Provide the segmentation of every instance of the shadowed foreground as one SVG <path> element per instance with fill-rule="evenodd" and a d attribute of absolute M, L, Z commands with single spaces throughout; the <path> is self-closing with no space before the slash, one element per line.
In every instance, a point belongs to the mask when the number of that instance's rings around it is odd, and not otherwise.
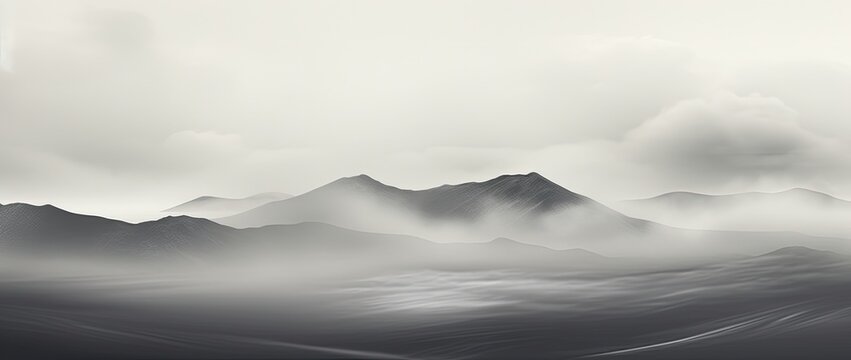
<path fill-rule="evenodd" d="M 243 276 L 205 278 L 188 274 L 51 276 L 4 272 L 0 295 L 0 348 L 4 359 L 52 358 L 153 359 L 567 359 L 580 358 L 687 359 L 845 359 L 851 350 L 845 335 L 851 332 L 851 268 L 843 256 L 793 247 L 763 256 L 699 267 L 656 270 L 533 271 L 505 270 L 475 271 L 408 271 L 378 276 L 363 275 L 353 279 L 313 279 L 297 274 L 247 282 Z"/>

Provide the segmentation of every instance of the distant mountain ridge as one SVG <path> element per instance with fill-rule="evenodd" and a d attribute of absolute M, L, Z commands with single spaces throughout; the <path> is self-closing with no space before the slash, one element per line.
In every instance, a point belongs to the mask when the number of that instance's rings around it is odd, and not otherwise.
<path fill-rule="evenodd" d="M 532 216 L 562 209 L 574 205 L 593 203 L 593 200 L 570 191 L 534 172 L 523 175 L 503 175 L 484 182 L 470 182 L 457 185 L 446 185 L 417 192 L 418 199 L 421 203 L 423 211 L 433 216 L 444 216 L 449 217 L 468 216 L 477 217 L 488 211 L 493 211 L 494 206 L 503 208 L 497 210 L 510 210 Z M 497 204 L 487 204 L 487 199 L 495 199 Z"/>
<path fill-rule="evenodd" d="M 335 261 L 347 258 L 403 257 L 414 262 L 445 257 L 463 261 L 446 250 L 473 251 L 466 256 L 480 262 L 486 259 L 509 259 L 514 256 L 529 258 L 531 253 L 549 254 L 552 250 L 584 249 L 610 256 L 689 254 L 697 251 L 701 254 L 736 252 L 755 254 L 786 246 L 799 245 L 846 252 L 849 242 L 840 239 L 805 235 L 789 232 L 691 230 L 671 227 L 621 214 L 591 199 L 566 189 L 536 173 L 517 175 L 504 175 L 485 181 L 441 186 L 424 190 L 406 190 L 383 184 L 365 175 L 343 178 L 291 199 L 272 202 L 234 217 L 214 221 L 186 216 L 176 216 L 135 224 L 92 216 L 74 214 L 49 205 L 10 204 L 0 206 L 0 251 L 51 252 L 121 254 L 152 257 L 207 258 L 226 249 L 251 248 L 250 254 L 264 253 L 276 259 L 284 254 L 333 254 Z M 232 228 L 229 220 L 246 220 L 245 229 Z M 556 260 L 564 256 L 542 256 Z M 269 247 L 262 252 L 257 247 Z"/>
<path fill-rule="evenodd" d="M 680 202 L 695 201 L 699 200 L 704 201 L 748 200 L 763 198 L 765 199 L 789 197 L 809 197 L 812 201 L 834 202 L 840 204 L 851 205 L 851 201 L 841 199 L 825 193 L 803 188 L 793 188 L 777 192 L 748 192 L 716 195 L 684 191 L 669 192 L 649 198 L 630 200 L 626 202 L 641 202 L 667 200 Z"/>
<path fill-rule="evenodd" d="M 778 192 L 752 192 L 716 195 L 688 192 L 671 192 L 649 198 L 624 201 L 616 205 L 618 209 L 629 215 L 638 216 L 654 221 L 681 227 L 720 230 L 753 231 L 792 231 L 821 236 L 843 237 L 851 239 L 851 226 L 847 226 L 847 219 L 851 218 L 851 201 L 841 199 L 825 193 L 802 188 L 794 188 Z"/>
<path fill-rule="evenodd" d="M 366 175 L 342 178 L 314 191 L 338 190 L 347 188 L 371 191 L 382 197 L 396 197 L 400 203 L 414 206 L 422 213 L 428 216 L 450 218 L 477 218 L 490 211 L 509 210 L 527 214 L 536 214 L 565 208 L 572 205 L 591 203 L 593 200 L 570 191 L 532 171 L 532 174 L 504 175 L 482 182 L 470 182 L 454 185 L 444 185 L 423 190 L 406 190 L 384 184 Z"/>
<path fill-rule="evenodd" d="M 204 219 L 185 216 L 172 216 L 136 224 L 94 216 L 76 214 L 48 205 L 38 206 L 20 203 L 0 205 L 0 255 L 17 255 L 71 259 L 77 258 L 156 259 L 195 263 L 199 262 L 230 263 L 252 266 L 258 261 L 267 261 L 271 263 L 291 262 L 314 267 L 311 261 L 329 261 L 334 264 L 351 263 L 372 264 L 384 262 L 397 266 L 416 267 L 444 266 L 456 268 L 523 267 L 536 266 L 555 267 L 585 266 L 601 261 L 607 261 L 605 257 L 582 250 L 558 251 L 505 239 L 486 243 L 440 244 L 411 236 L 360 232 L 320 223 L 304 223 L 289 225 L 276 225 L 247 229 L 235 229 Z"/>
<path fill-rule="evenodd" d="M 526 174 L 504 175 L 482 182 L 470 182 L 454 185 L 445 185 L 423 190 L 408 190 L 386 185 L 366 175 L 342 178 L 304 194 L 288 199 L 269 203 L 240 214 L 214 220 L 231 226 L 247 227 L 315 221 L 328 223 L 359 230 L 389 233 L 404 233 L 437 240 L 481 241 L 499 237 L 519 238 L 528 243 L 526 233 L 537 232 L 536 238 L 553 237 L 538 244 L 558 247 L 557 237 L 565 237 L 594 228 L 602 236 L 608 232 L 624 232 L 635 231 L 651 225 L 644 221 L 627 217 L 591 199 L 571 191 L 547 179 L 538 173 L 533 172 Z M 560 235 L 540 230 L 552 226 L 561 226 Z"/>
<path fill-rule="evenodd" d="M 213 247 L 222 238 L 228 235 L 232 229 L 208 220 L 184 216 L 166 217 L 159 220 L 133 224 L 101 217 L 72 213 L 50 205 L 37 206 L 21 203 L 0 205 L 0 251 L 15 251 L 34 254 L 61 250 L 70 256 L 75 254 L 82 255 L 108 254 L 149 257 L 168 256 L 180 256 L 181 252 L 191 250 L 195 252 Z"/>
<path fill-rule="evenodd" d="M 270 202 L 286 199 L 292 197 L 292 195 L 275 192 L 266 192 L 257 194 L 243 198 L 229 198 L 210 196 L 202 196 L 162 211 L 162 212 L 194 216 L 195 217 L 217 217 L 228 216 L 243 212 Z"/>
<path fill-rule="evenodd" d="M 608 255 L 621 256 L 638 253 L 652 255 L 668 252 L 687 252 L 695 246 L 704 248 L 704 253 L 730 246 L 746 253 L 756 253 L 784 246 L 804 244 L 821 248 L 843 249 L 847 246 L 840 240 L 830 237 L 822 238 L 786 232 L 771 232 L 714 231 L 698 227 L 695 231 L 688 226 L 671 227 L 647 219 L 640 213 L 623 214 L 589 198 L 566 189 L 535 172 L 524 174 L 503 175 L 484 181 L 440 186 L 422 190 L 403 189 L 382 183 L 366 175 L 342 178 L 293 198 L 269 203 L 237 215 L 213 220 L 237 228 L 308 222 L 322 222 L 360 231 L 406 234 L 439 242 L 481 242 L 502 237 L 514 239 L 523 243 L 544 246 L 554 249 L 582 248 Z"/>

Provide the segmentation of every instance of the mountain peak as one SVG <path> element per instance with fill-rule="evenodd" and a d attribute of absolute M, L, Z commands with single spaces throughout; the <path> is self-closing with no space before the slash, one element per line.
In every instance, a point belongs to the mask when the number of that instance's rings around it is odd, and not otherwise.
<path fill-rule="evenodd" d="M 799 187 L 794 187 L 786 190 L 783 192 L 817 192 L 815 191 L 810 189 Z"/>
<path fill-rule="evenodd" d="M 502 175 L 493 179 L 478 184 L 488 185 L 497 184 L 505 184 L 514 187 L 515 189 L 534 192 L 543 191 L 553 191 L 565 194 L 576 194 L 548 179 L 536 172 L 531 172 L 527 174 L 512 174 Z"/>
<path fill-rule="evenodd" d="M 179 215 L 175 216 L 166 216 L 152 222 L 158 222 L 170 224 L 214 224 L 218 226 L 219 224 L 205 218 L 196 217 L 185 215 Z"/>
<path fill-rule="evenodd" d="M 547 180 L 545 177 L 540 174 L 536 172 L 530 172 L 526 174 L 506 174 L 498 176 L 496 179 L 500 179 L 500 178 L 504 179 L 508 178 L 509 179 L 514 178 L 531 179 L 538 180 L 540 179 Z"/>
<path fill-rule="evenodd" d="M 49 204 L 37 205 L 26 203 L 16 202 L 0 206 L 9 211 L 24 212 L 37 212 L 43 214 L 57 214 L 70 213 L 53 205 Z"/>
<path fill-rule="evenodd" d="M 624 216 L 593 200 L 571 191 L 549 180 L 536 171 L 522 174 L 505 174 L 485 181 L 443 185 L 421 190 L 402 189 L 382 183 L 365 174 L 341 178 L 313 190 L 290 199 L 270 203 L 244 213 L 223 219 L 224 223 L 242 227 L 281 223 L 291 223 L 309 221 L 322 221 L 341 224 L 351 227 L 363 227 L 365 207 L 389 212 L 388 216 L 410 217 L 414 220 L 443 221 L 454 223 L 485 220 L 481 223 L 470 224 L 477 227 L 507 227 L 505 234 L 513 234 L 518 227 L 540 228 L 545 216 L 560 214 L 565 209 L 582 206 L 604 218 L 611 218 L 620 223 L 627 221 Z"/>
<path fill-rule="evenodd" d="M 349 177 L 345 177 L 342 179 L 347 179 L 352 181 L 373 182 L 378 182 L 378 181 L 368 175 L 364 174 L 360 174 L 358 175 Z"/>
<path fill-rule="evenodd" d="M 489 241 L 490 244 L 499 245 L 513 245 L 518 244 L 520 243 L 516 241 L 505 237 L 498 237 Z"/>
<path fill-rule="evenodd" d="M 810 189 L 798 187 L 794 187 L 777 193 L 776 194 L 796 195 L 803 196 L 807 196 L 819 199 L 831 201 L 845 201 L 847 200 L 840 199 L 832 195 L 822 192 Z"/>
<path fill-rule="evenodd" d="M 205 195 L 164 210 L 163 212 L 177 213 L 197 217 L 204 217 L 228 215 L 248 210 L 267 203 L 292 197 L 288 194 L 273 192 L 265 192 L 242 198 L 232 198 L 212 196 Z"/>
<path fill-rule="evenodd" d="M 508 174 L 500 175 L 492 179 L 485 181 L 481 183 L 501 182 L 505 182 L 510 181 L 517 182 L 536 183 L 540 185 L 553 185 L 561 187 L 543 176 L 536 172 L 532 172 L 525 174 Z"/>
<path fill-rule="evenodd" d="M 832 251 L 819 250 L 803 246 L 789 246 L 764 254 L 763 256 L 829 256 L 840 255 Z"/>
<path fill-rule="evenodd" d="M 591 200 L 566 189 L 535 172 L 531 172 L 527 174 L 507 174 L 482 182 L 471 182 L 455 185 L 446 185 L 418 192 L 424 198 L 423 203 L 426 212 L 440 217 L 473 218 L 492 211 L 507 211 L 516 213 L 524 217 L 547 212 L 590 201 Z"/>
<path fill-rule="evenodd" d="M 752 198 L 756 197 L 765 198 L 787 196 L 798 196 L 812 199 L 831 200 L 845 201 L 829 194 L 805 188 L 796 187 L 780 191 L 772 192 L 755 191 L 724 194 L 710 194 L 686 191 L 675 191 L 666 193 L 652 197 L 633 200 L 628 201 L 662 200 L 666 199 L 681 200 L 685 201 L 697 199 L 710 200 L 719 199 Z"/>
<path fill-rule="evenodd" d="M 370 189 L 387 188 L 394 188 L 379 181 L 365 174 L 355 175 L 357 176 L 344 177 L 339 179 L 332 182 L 324 187 L 341 187 L 339 186 L 347 187 L 366 188 Z"/>
<path fill-rule="evenodd" d="M 156 221 L 162 220 L 165 221 L 189 221 L 195 219 L 202 219 L 186 215 L 170 215 L 161 218 Z"/>
<path fill-rule="evenodd" d="M 803 246 L 789 246 L 758 256 L 758 258 L 767 258 L 771 259 L 782 258 L 797 261 L 816 261 L 839 262 L 845 262 L 849 261 L 849 258 L 833 251 L 819 250 Z"/>
<path fill-rule="evenodd" d="M 196 198 L 189 201 L 190 202 L 195 202 L 213 200 L 224 200 L 225 198 L 213 196 L 204 195 L 206 196 L 200 196 Z"/>

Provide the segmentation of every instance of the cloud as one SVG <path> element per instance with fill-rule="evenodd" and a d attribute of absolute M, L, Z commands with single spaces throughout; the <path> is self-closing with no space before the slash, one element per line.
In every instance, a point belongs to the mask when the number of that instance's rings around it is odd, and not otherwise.
<path fill-rule="evenodd" d="M 651 37 L 633 37 L 589 36 L 570 37 L 565 43 L 564 63 L 558 64 L 558 69 L 552 69 L 555 81 L 547 91 L 560 95 L 561 99 L 549 99 L 563 107 L 561 123 L 564 132 L 560 142 L 603 138 L 608 139 L 618 139 L 625 133 L 673 102 L 700 95 L 704 90 L 703 75 L 696 64 L 696 58 L 692 50 L 680 44 Z"/>
<path fill-rule="evenodd" d="M 678 103 L 629 133 L 626 145 L 640 161 L 644 161 L 656 166 L 692 174 L 697 178 L 711 180 L 772 175 L 782 175 L 787 172 L 808 169 L 814 170 L 831 165 L 829 159 L 834 141 L 811 133 L 800 126 L 797 113 L 777 99 L 759 96 L 742 96 L 726 93 L 714 97 L 689 100 Z"/>
<path fill-rule="evenodd" d="M 462 73 L 437 76 L 426 80 L 429 88 L 418 97 L 428 103 L 421 113 L 405 113 L 406 126 L 416 131 L 416 143 L 425 146 L 492 146 L 539 147 L 594 138 L 616 139 L 672 102 L 700 95 L 702 91 L 702 75 L 694 64 L 694 54 L 682 45 L 650 37 L 630 37 L 575 35 L 554 39 L 534 52 L 538 57 L 500 54 L 502 67 L 464 67 Z M 486 63 L 496 61 L 482 59 Z"/>
<path fill-rule="evenodd" d="M 851 194 L 847 160 L 849 79 L 847 67 L 819 62 L 747 67 L 736 73 L 712 62 L 719 48 L 739 39 L 720 42 L 713 26 L 709 46 L 697 35 L 684 32 L 677 17 L 675 32 L 666 32 L 653 20 L 633 24 L 633 13 L 656 20 L 645 6 L 637 6 L 628 19 L 588 4 L 601 16 L 590 17 L 570 5 L 550 4 L 542 7 L 383 4 L 381 13 L 366 5 L 285 2 L 241 4 L 130 2 L 92 2 L 57 2 L 48 7 L 21 1 L 14 15 L 14 72 L 0 72 L 0 162 L 16 174 L 0 176 L 0 201 L 52 196 L 96 198 L 141 189 L 163 192 L 162 205 L 199 195 L 243 196 L 262 191 L 301 192 L 343 176 L 364 173 L 403 187 L 423 187 L 488 178 L 499 174 L 538 171 L 579 192 L 603 198 L 632 197 L 676 189 L 719 191 L 779 185 L 832 187 Z M 734 45 L 734 58 L 747 57 L 743 49 Z"/>
<path fill-rule="evenodd" d="M 1 2 L 0 5 L 0 74 L 13 71 L 13 67 L 14 63 L 13 59 L 14 43 L 14 37 L 11 26 L 9 24 L 11 21 L 5 12 Z"/>
<path fill-rule="evenodd" d="M 87 181 L 100 184 L 97 188 L 148 185 L 242 195 L 250 189 L 298 192 L 340 176 L 369 172 L 415 186 L 487 176 L 502 170 L 535 170 L 512 160 L 516 148 L 531 149 L 595 137 L 617 138 L 670 101 L 692 94 L 698 86 L 689 68 L 694 56 L 681 45 L 649 37 L 555 36 L 530 41 L 522 32 L 494 43 L 487 33 L 467 32 L 465 21 L 452 25 L 454 29 L 435 32 L 429 27 L 405 29 L 403 34 L 379 37 L 353 19 L 342 18 L 337 26 L 351 29 L 351 33 L 336 34 L 349 40 L 352 46 L 341 46 L 340 40 L 325 37 L 334 29 L 307 23 L 302 32 L 281 32 L 245 27 L 222 33 L 219 27 L 199 21 L 195 30 L 168 17 L 171 12 L 132 7 L 113 9 L 95 5 L 82 9 L 66 3 L 47 12 L 22 6 L 17 27 L 16 72 L 0 76 L 0 151 L 0 157 L 21 157 L 20 152 L 33 151 L 31 167 L 46 166 L 64 170 L 43 159 L 50 158 L 81 171 L 88 171 Z M 22 180 L 42 173 L 21 171 L 17 176 Z M 490 157 L 493 147 L 505 149 L 497 157 Z M 421 43 L 397 42 L 417 38 Z M 517 46 L 535 51 L 516 52 Z M 203 179 L 203 188 L 191 184 Z"/>
<path fill-rule="evenodd" d="M 726 91 L 714 95 L 679 101 L 627 133 L 622 141 L 587 142 L 547 148 L 533 155 L 546 158 L 541 162 L 551 162 L 560 157 L 574 171 L 587 167 L 588 171 L 599 175 L 616 174 L 624 177 L 622 182 L 634 190 L 648 195 L 677 189 L 709 192 L 746 191 L 755 189 L 772 190 L 801 186 L 844 192 L 850 189 L 841 186 L 851 175 L 851 144 L 843 140 L 821 135 L 803 127 L 799 113 L 778 99 L 759 95 L 741 96 Z M 591 189 L 605 193 L 586 179 Z M 593 159 L 584 162 L 576 158 Z"/>
<path fill-rule="evenodd" d="M 841 193 L 851 190 L 843 185 L 851 175 L 851 144 L 840 139 L 823 136 L 803 127 L 799 113 L 776 98 L 757 95 L 738 95 L 727 91 L 715 94 L 679 101 L 646 120 L 619 140 L 592 140 L 548 146 L 534 149 L 510 148 L 440 148 L 408 155 L 407 159 L 426 168 L 438 168 L 441 174 L 452 174 L 467 180 L 476 180 L 472 174 L 539 171 L 573 190 L 606 200 L 615 200 L 676 190 L 690 190 L 715 193 L 757 190 L 779 190 L 800 186 Z M 454 169 L 452 162 L 441 159 L 452 159 L 463 164 L 463 159 L 474 161 L 481 166 L 463 165 Z M 464 174 L 461 169 L 476 170 Z"/>
<path fill-rule="evenodd" d="M 100 9 L 86 14 L 86 23 L 93 39 L 99 42 L 114 55 L 123 56 L 145 56 L 145 50 L 152 45 L 154 38 L 154 31 L 149 18 L 138 12 L 109 9 Z"/>
<path fill-rule="evenodd" d="M 740 93 L 754 93 L 781 99 L 798 113 L 801 126 L 823 136 L 836 137 L 851 140 L 851 102 L 847 101 L 851 96 L 851 66 L 841 63 L 821 61 L 812 61 L 808 62 L 794 62 L 745 67 L 737 72 L 735 77 L 729 87 Z"/>

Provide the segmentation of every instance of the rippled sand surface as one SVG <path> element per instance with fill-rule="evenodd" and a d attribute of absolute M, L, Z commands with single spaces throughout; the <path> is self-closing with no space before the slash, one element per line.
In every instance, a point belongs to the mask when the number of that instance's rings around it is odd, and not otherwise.
<path fill-rule="evenodd" d="M 851 333 L 851 268 L 844 261 L 788 257 L 765 257 L 693 267 L 623 271 L 533 271 L 525 270 L 455 271 L 421 270 L 330 279 L 311 279 L 296 275 L 263 279 L 204 277 L 182 274 L 39 275 L 4 272 L 0 289 L 0 351 L 3 359 L 51 358 L 154 359 L 565 359 L 584 358 L 671 359 L 847 359 L 851 352 L 846 336 Z"/>

